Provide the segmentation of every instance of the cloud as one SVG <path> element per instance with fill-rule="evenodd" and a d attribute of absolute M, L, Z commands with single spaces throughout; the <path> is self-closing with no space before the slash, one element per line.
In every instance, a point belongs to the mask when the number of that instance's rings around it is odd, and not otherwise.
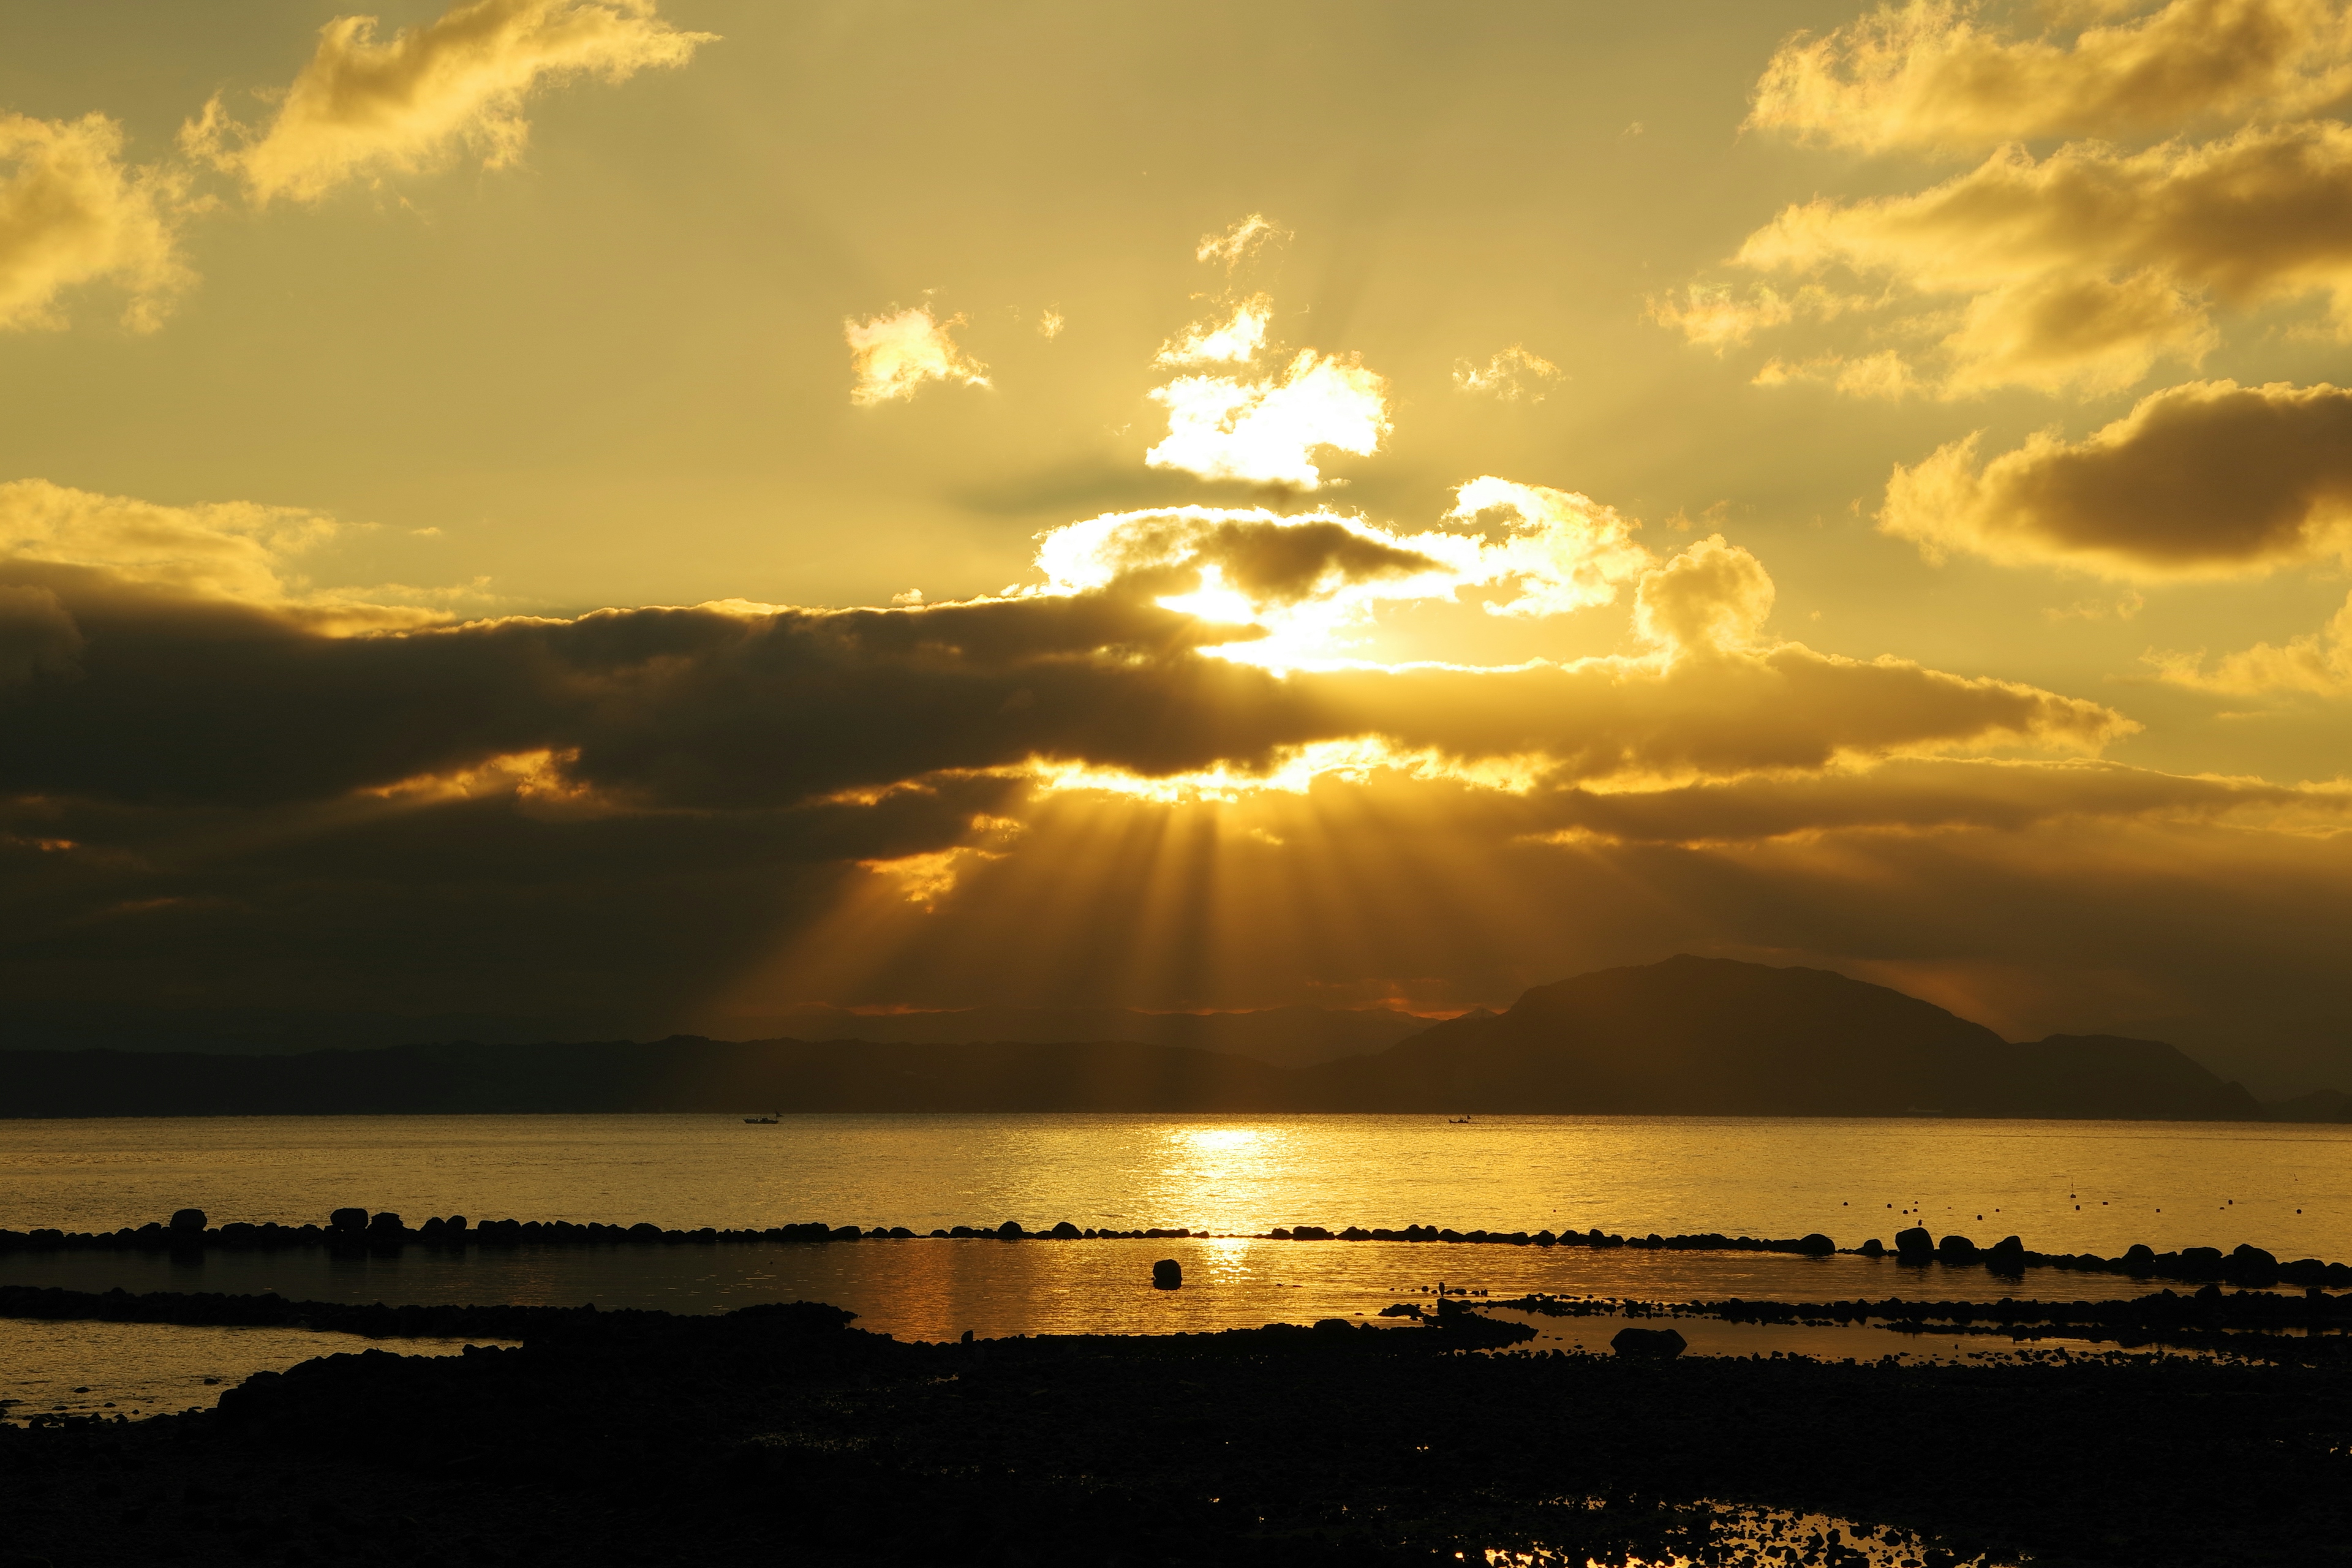
<path fill-rule="evenodd" d="M 1250 214 L 1223 233 L 1202 236 L 1196 248 L 1196 260 L 1222 264 L 1229 273 L 1270 241 L 1290 238 L 1290 232 L 1269 221 L 1261 214 Z"/>
<path fill-rule="evenodd" d="M 986 367 L 970 356 L 952 340 L 951 330 L 965 323 L 961 315 L 942 321 L 935 318 L 928 307 L 917 307 L 864 320 L 845 320 L 845 336 L 850 349 L 855 380 L 850 401 L 862 407 L 913 396 L 927 383 L 937 381 L 985 388 L 991 385 Z"/>
<path fill-rule="evenodd" d="M 233 121 L 216 96 L 181 135 L 189 154 L 239 177 L 257 205 L 279 198 L 315 202 L 344 184 L 389 173 L 407 174 L 445 164 L 463 147 L 478 153 L 488 169 L 510 166 L 520 158 L 529 137 L 526 101 L 544 85 L 589 75 L 615 84 L 647 68 L 683 65 L 712 35 L 680 31 L 657 18 L 651 0 L 468 0 L 429 22 L 378 42 L 373 16 L 341 16 L 322 26 L 315 55 L 280 96 L 268 123 L 256 131 Z"/>
<path fill-rule="evenodd" d="M 1775 358 L 1768 361 L 1752 378 L 1752 384 L 1770 387 L 1802 382 L 1826 383 L 1846 395 L 1895 401 L 1924 390 L 1911 364 L 1894 350 L 1850 358 L 1837 353 L 1792 363 Z"/>
<path fill-rule="evenodd" d="M 1267 296 L 1260 293 L 1238 303 L 1223 320 L 1192 324 L 1181 338 L 1169 340 L 1153 358 L 1155 365 L 1180 366 L 1223 363 L 1249 363 L 1265 343 L 1273 308 Z"/>
<path fill-rule="evenodd" d="M 1504 402 L 1517 402 L 1523 396 L 1532 403 L 1543 401 L 1542 386 L 1562 376 L 1558 366 L 1516 343 L 1492 355 L 1483 368 L 1468 359 L 1457 360 L 1452 377 L 1456 389 L 1465 393 L 1491 395 Z"/>
<path fill-rule="evenodd" d="M 159 167 L 133 167 L 124 163 L 122 129 L 112 120 L 93 113 L 79 120 L 52 121 L 0 113 L 0 331 L 63 326 L 56 301 L 67 291 L 97 283 L 114 284 L 125 296 L 122 321 L 134 331 L 152 331 L 193 279 L 177 252 L 180 223 L 188 205 L 184 174 Z"/>
<path fill-rule="evenodd" d="M 2240 696 L 2290 691 L 2330 698 L 2352 693 L 2352 598 L 2321 631 L 2294 637 L 2281 646 L 2260 642 L 2252 647 L 2225 654 L 2209 670 L 2203 654 L 2152 653 L 2146 657 L 2165 681 L 2196 689 Z"/>
<path fill-rule="evenodd" d="M 2147 579 L 2247 575 L 2344 554 L 2352 537 L 2352 394 L 2329 384 L 2245 386 L 2216 380 L 2187 384 L 2149 395 L 2121 418 L 2076 443 L 2047 431 L 1988 461 L 1980 458 L 1980 435 L 1946 445 L 1916 465 L 1895 469 L 1878 521 L 1883 531 L 1915 541 L 1932 560 L 1959 550 L 2009 563 L 2046 563 L 2076 566 L 2114 578 Z"/>
<path fill-rule="evenodd" d="M 1489 478 L 1462 488 L 1450 527 L 1399 536 L 1348 518 L 1192 510 L 1099 518 L 1040 540 L 1045 584 L 1013 597 L 883 610 L 824 611 L 732 603 L 441 624 L 347 624 L 352 606 L 288 581 L 282 559 L 332 526 L 313 516 L 257 508 L 164 509 L 30 483 L 0 492 L 11 522 L 0 563 L 14 620 L 79 637 L 71 679 L 30 671 L 0 704 L 15 744 L 0 759 L 0 792 L 116 798 L 321 801 L 468 773 L 501 758 L 533 756 L 536 775 L 619 809 L 777 809 L 945 774 L 1067 763 L 1150 777 L 1213 769 L 1263 773 L 1303 747 L 1344 741 L 1578 779 L 1823 764 L 1832 758 L 2009 744 L 2093 751 L 2131 726 L 2105 708 L 2008 683 L 1968 680 L 1892 661 L 1843 661 L 1763 636 L 1771 583 L 1754 558 L 1714 537 L 1658 565 L 1615 515 L 1580 497 Z M 1267 630 L 1194 605 L 1221 593 L 1264 619 L 1436 596 L 1484 581 L 1542 614 L 1606 603 L 1627 580 L 1638 586 L 1630 630 L 1647 651 L 1555 666 L 1261 666 L 1217 655 Z"/>
<path fill-rule="evenodd" d="M 2210 143 L 2171 142 L 2134 153 L 2098 143 L 2072 143 L 2039 159 L 2017 145 L 2000 149 L 1975 169 L 1917 194 L 1846 203 L 1823 198 L 1787 207 L 1742 243 L 1733 263 L 1756 273 L 1812 279 L 1793 297 L 1760 288 L 1744 303 L 1724 286 L 1698 286 L 1685 303 L 1653 303 L 1653 318 L 1717 351 L 1801 318 L 1856 318 L 1937 395 L 1962 397 L 2010 385 L 2091 395 L 2126 388 L 2167 358 L 2195 366 L 2216 346 L 2215 304 L 2244 310 L 2323 296 L 2336 336 L 2352 331 L 2352 232 L 2336 216 L 2352 206 L 2352 130 L 2333 121 L 2253 126 Z M 1831 271 L 1851 275 L 1876 292 L 1842 290 L 1817 280 Z"/>
<path fill-rule="evenodd" d="M 1260 379 L 1204 375 L 1179 376 L 1150 394 L 1169 411 L 1169 434 L 1146 454 L 1148 467 L 1184 470 L 1208 479 L 1234 479 L 1312 490 L 1324 482 L 1312 453 L 1325 448 L 1365 457 L 1377 450 L 1391 427 L 1387 413 L 1387 382 L 1352 355 L 1324 354 L 1302 349 L 1278 375 Z"/>
<path fill-rule="evenodd" d="M 314 589 L 294 563 L 301 554 L 352 531 L 351 526 L 308 510 L 236 501 L 177 507 L 69 489 L 39 479 L 0 483 L 0 560 L 95 570 L 113 581 L 199 599 L 224 601 L 274 610 L 322 635 L 418 626 L 449 619 L 449 602 L 483 596 L 469 590 L 421 591 L 394 584 L 367 589 Z"/>
<path fill-rule="evenodd" d="M 79 669 L 75 660 L 86 640 L 58 595 L 48 589 L 26 586 L 0 586 L 0 686 L 28 681 L 37 676 L 69 677 Z"/>
<path fill-rule="evenodd" d="M 1261 509 L 1176 508 L 1107 514 L 1042 533 L 1035 562 L 1049 593 L 1072 595 L 1106 590 L 1141 597 L 1229 631 L 1201 647 L 1214 656 L 1285 670 L 1349 661 L 1383 607 L 1477 598 L 1487 615 L 1528 619 L 1574 613 L 1612 602 L 1620 588 L 1655 563 L 1652 554 L 1631 538 L 1636 524 L 1583 496 L 1486 476 L 1455 488 L 1455 503 L 1437 527 L 1408 532 L 1329 511 L 1283 515 Z"/>
<path fill-rule="evenodd" d="M 1748 127 L 1791 132 L 1804 140 L 1876 152 L 1896 147 L 1982 148 L 2014 140 L 2051 137 L 2119 138 L 2214 118 L 2289 118 L 2312 112 L 2352 92 L 2352 18 L 2333 0 L 2172 0 L 2144 16 L 2080 29 L 2071 38 L 2014 37 L 1979 23 L 1979 6 L 1944 0 L 1913 0 L 1898 8 L 1888 5 L 1818 37 L 1800 34 L 1778 49 L 1757 86 Z"/>

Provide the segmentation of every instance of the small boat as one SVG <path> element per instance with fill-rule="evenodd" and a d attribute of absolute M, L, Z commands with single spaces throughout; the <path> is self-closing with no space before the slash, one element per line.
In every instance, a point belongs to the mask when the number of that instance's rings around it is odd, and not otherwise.
<path fill-rule="evenodd" d="M 749 1117 L 742 1119 L 746 1124 L 761 1125 L 774 1125 L 779 1123 L 780 1114 L 772 1114 L 765 1117 Z"/>

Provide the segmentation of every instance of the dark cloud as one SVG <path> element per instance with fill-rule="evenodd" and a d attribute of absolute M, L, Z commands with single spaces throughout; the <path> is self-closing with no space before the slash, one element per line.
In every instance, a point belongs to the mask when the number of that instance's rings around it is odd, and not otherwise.
<path fill-rule="evenodd" d="M 1879 521 L 1885 531 L 1916 541 L 1932 553 L 1958 549 L 2009 562 L 2041 561 L 2078 564 L 2113 575 L 2151 578 L 2265 571 L 2344 552 L 2352 518 L 2352 394 L 2329 384 L 2245 386 L 2216 380 L 2188 384 L 2150 395 L 2126 415 L 2077 443 L 2043 432 L 2013 451 L 1983 460 L 1976 436 L 1947 446 L 1916 466 L 1895 469 Z"/>

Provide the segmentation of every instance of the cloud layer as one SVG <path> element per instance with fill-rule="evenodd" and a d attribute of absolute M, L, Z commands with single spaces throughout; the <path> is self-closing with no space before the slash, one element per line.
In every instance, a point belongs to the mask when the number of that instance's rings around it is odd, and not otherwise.
<path fill-rule="evenodd" d="M 1517 985 L 1685 946 L 1818 963 L 1827 953 L 1997 1018 L 2045 1018 L 2054 964 L 2109 964 L 2143 942 L 2131 1005 L 2171 1018 L 2220 1016 L 2236 973 L 2324 987 L 2325 963 L 2294 932 L 2332 897 L 2345 792 L 2165 774 L 2085 759 L 2133 729 L 2114 709 L 2027 685 L 1820 652 L 1772 633 L 1773 584 L 1761 562 L 1717 536 L 1660 559 L 1585 498 L 1492 478 L 1464 486 L 1440 525 L 1398 532 L 1339 515 L 1189 509 L 1097 518 L 1041 540 L 1041 583 L 1017 596 L 892 610 L 814 610 L 731 604 L 360 630 L 321 627 L 284 563 L 324 520 L 260 509 L 175 509 L 20 486 L 0 584 L 0 973 L 18 998 L 87 996 L 110 974 L 159 1005 L 333 1006 L 395 993 L 410 1009 L 579 1010 L 604 1029 L 714 1028 L 759 1000 L 1112 999 L 1234 1006 L 1314 993 L 1362 1001 L 1400 975 L 1448 975 L 1444 1000 L 1505 999 Z M 1503 667 L 1329 662 L 1276 670 L 1225 657 L 1292 613 L 1377 593 L 1454 596 L 1476 575 L 1508 606 L 1622 616 L 1623 652 Z M 1213 575 L 1248 622 L 1178 608 Z M 2231 893 L 2267 877 L 2268 914 Z"/>

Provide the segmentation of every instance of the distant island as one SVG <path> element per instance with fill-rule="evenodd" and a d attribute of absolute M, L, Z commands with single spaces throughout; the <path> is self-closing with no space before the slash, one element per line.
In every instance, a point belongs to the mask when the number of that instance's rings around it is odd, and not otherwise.
<path fill-rule="evenodd" d="M 2325 1092 L 2268 1108 L 2166 1043 L 2102 1036 L 2060 1036 L 2018 1044 L 1920 999 L 1830 972 L 1681 955 L 1654 964 L 1601 970 L 1528 991 L 1504 1014 L 1481 1012 L 1420 1029 L 1386 1048 L 1297 1066 L 1189 1045 L 1114 1040 L 987 1041 L 711 1040 L 514 1045 L 443 1044 L 268 1055 L 100 1050 L 0 1050 L 0 1117 L 453 1113 L 952 1111 L 1565 1113 L 1859 1117 L 1927 1116 L 2226 1121 L 2346 1119 L 2347 1097 Z"/>

